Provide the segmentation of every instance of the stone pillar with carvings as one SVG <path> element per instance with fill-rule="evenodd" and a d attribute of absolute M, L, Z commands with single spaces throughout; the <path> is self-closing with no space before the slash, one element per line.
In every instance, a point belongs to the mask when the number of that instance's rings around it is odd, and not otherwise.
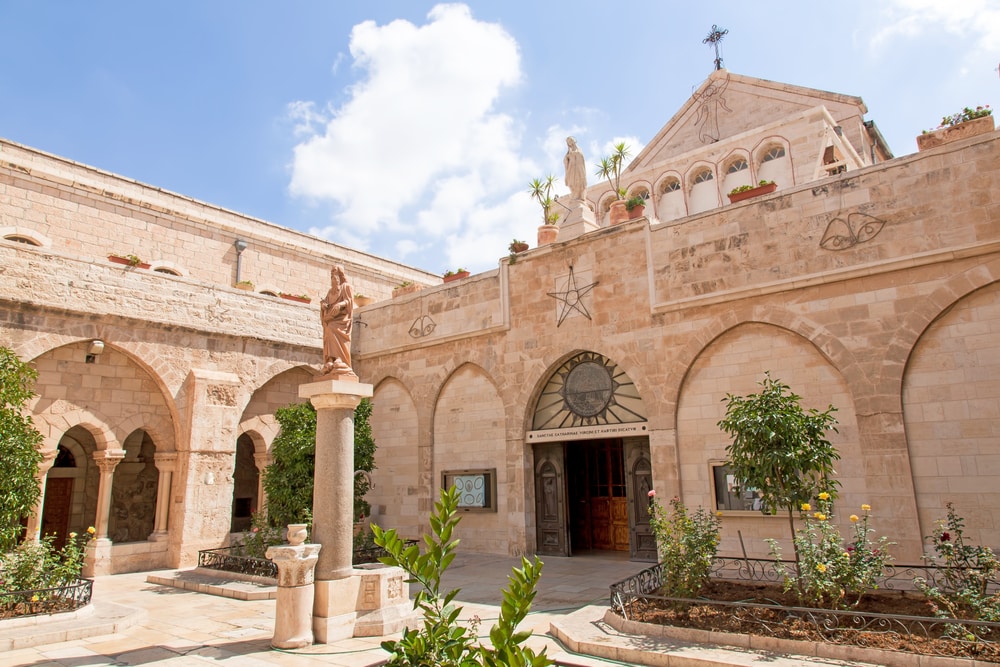
<path fill-rule="evenodd" d="M 49 471 L 54 464 L 57 451 L 48 451 L 44 453 L 44 458 L 40 464 L 36 479 L 40 488 L 40 495 L 31 513 L 28 518 L 25 536 L 25 541 L 30 541 L 37 542 L 40 537 L 41 521 L 44 508 L 44 500 L 46 491 L 47 477 Z"/>
<path fill-rule="evenodd" d="M 111 506 L 113 477 L 114 469 L 125 456 L 125 451 L 121 449 L 99 450 L 92 454 L 100 473 L 94 538 L 87 545 L 83 572 L 84 576 L 91 577 L 100 575 L 111 574 L 111 556 L 112 542 L 108 537 L 109 518 Z"/>
<path fill-rule="evenodd" d="M 154 461 L 159 474 L 157 489 L 156 505 L 153 531 L 148 538 L 151 541 L 164 541 L 168 538 L 169 524 L 169 509 L 171 494 L 172 475 L 177 465 L 177 452 L 172 452 L 154 453 Z"/>
<path fill-rule="evenodd" d="M 182 432 L 178 448 L 178 457 L 173 483 L 175 490 L 169 509 L 172 528 L 168 541 L 169 564 L 173 567 L 188 567 L 197 564 L 198 550 L 223 546 L 230 533 L 233 490 L 233 464 L 239 430 L 242 384 L 237 374 L 193 367 L 182 388 Z"/>
<path fill-rule="evenodd" d="M 314 571 L 321 548 L 319 544 L 276 545 L 268 548 L 265 555 L 276 564 L 278 572 L 278 583 L 275 614 L 275 628 L 271 643 L 272 647 L 282 649 L 294 649 L 313 644 L 313 637 Z"/>

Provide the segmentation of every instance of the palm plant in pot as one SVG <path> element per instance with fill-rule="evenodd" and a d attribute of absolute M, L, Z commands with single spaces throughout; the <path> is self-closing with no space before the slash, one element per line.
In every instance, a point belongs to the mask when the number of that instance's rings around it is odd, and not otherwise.
<path fill-rule="evenodd" d="M 551 210 L 556 200 L 552 197 L 551 192 L 556 180 L 554 175 L 550 174 L 543 179 L 533 179 L 529 184 L 529 193 L 532 198 L 537 200 L 542 209 L 543 224 L 538 229 L 538 246 L 553 242 L 557 239 L 558 231 L 557 223 L 560 215 Z"/>
<path fill-rule="evenodd" d="M 629 146 L 622 141 L 614 145 L 612 153 L 602 158 L 597 165 L 596 175 L 606 180 L 616 196 L 616 200 L 611 204 L 610 217 L 611 224 L 617 224 L 627 219 L 628 215 L 625 205 L 625 191 L 621 186 L 621 173 L 627 160 L 631 155 Z"/>

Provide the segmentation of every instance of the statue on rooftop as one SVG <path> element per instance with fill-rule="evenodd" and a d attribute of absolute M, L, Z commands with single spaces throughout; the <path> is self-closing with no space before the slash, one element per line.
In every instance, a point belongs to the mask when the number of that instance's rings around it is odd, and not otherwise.
<path fill-rule="evenodd" d="M 323 328 L 323 365 L 321 371 L 321 376 L 343 376 L 343 379 L 358 379 L 351 367 L 351 354 L 350 350 L 353 321 L 353 297 L 352 288 L 348 283 L 342 266 L 336 264 L 331 271 L 331 286 L 320 305 L 320 315 Z"/>
<path fill-rule="evenodd" d="M 564 159 L 565 177 L 564 181 L 571 191 L 570 197 L 575 200 L 582 200 L 584 197 L 584 192 L 587 186 L 586 173 L 586 166 L 584 156 L 581 150 L 577 146 L 575 138 L 571 136 L 566 139 L 568 149 Z"/>

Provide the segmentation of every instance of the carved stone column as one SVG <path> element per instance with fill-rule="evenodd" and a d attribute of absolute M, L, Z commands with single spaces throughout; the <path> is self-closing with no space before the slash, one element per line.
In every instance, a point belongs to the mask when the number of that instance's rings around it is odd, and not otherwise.
<path fill-rule="evenodd" d="M 275 628 L 271 643 L 272 647 L 283 649 L 301 648 L 313 643 L 313 636 L 314 572 L 321 548 L 319 544 L 302 544 L 295 546 L 286 545 L 269 547 L 265 555 L 276 564 L 278 572 L 278 584 L 275 615 Z"/>
<path fill-rule="evenodd" d="M 177 458 L 176 452 L 154 453 L 154 461 L 159 474 L 157 488 L 157 495 L 155 509 L 154 528 L 148 539 L 152 541 L 163 541 L 167 539 L 169 530 L 169 510 L 171 495 L 172 474 L 176 470 Z"/>
<path fill-rule="evenodd" d="M 44 509 L 44 500 L 46 491 L 47 475 L 54 463 L 58 451 L 49 451 L 45 453 L 43 461 L 39 465 L 38 473 L 36 477 L 40 490 L 40 494 L 37 502 L 28 518 L 25 536 L 25 540 L 35 542 L 39 541 L 42 516 Z"/>
<path fill-rule="evenodd" d="M 120 449 L 113 450 L 99 450 L 92 454 L 100 472 L 95 529 L 95 537 L 87 545 L 83 574 L 89 577 L 111 573 L 111 552 L 112 542 L 108 537 L 109 520 L 112 496 L 113 472 L 118 463 L 125 457 L 125 451 Z"/>
<path fill-rule="evenodd" d="M 256 510 L 259 514 L 266 510 L 267 500 L 263 485 L 263 473 L 265 469 L 271 462 L 271 458 L 268 452 L 254 453 L 254 463 L 258 473 L 258 481 L 257 494 L 258 506 Z"/>

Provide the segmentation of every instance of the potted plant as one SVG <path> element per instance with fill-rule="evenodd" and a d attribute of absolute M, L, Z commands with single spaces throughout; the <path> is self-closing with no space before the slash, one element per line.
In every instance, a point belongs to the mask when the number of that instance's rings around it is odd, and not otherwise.
<path fill-rule="evenodd" d="M 410 281 L 403 281 L 394 288 L 392 293 L 393 297 L 400 296 L 418 291 L 422 287 Z"/>
<path fill-rule="evenodd" d="M 635 196 L 626 200 L 625 205 L 628 215 L 628 220 L 637 219 L 643 216 L 646 202 L 645 198 L 641 196 Z"/>
<path fill-rule="evenodd" d="M 355 305 L 359 307 L 367 306 L 374 302 L 374 298 L 368 296 L 361 293 L 355 293 L 353 297 Z"/>
<path fill-rule="evenodd" d="M 254 288 L 254 283 L 249 280 L 240 280 L 235 283 L 235 288 L 243 290 L 252 291 Z"/>
<path fill-rule="evenodd" d="M 743 185 L 732 189 L 728 194 L 731 203 L 734 203 L 755 197 L 771 193 L 775 191 L 777 186 L 774 181 L 762 180 L 756 185 Z"/>
<path fill-rule="evenodd" d="M 522 253 L 529 249 L 529 245 L 523 240 L 519 240 L 515 238 L 509 245 L 509 251 L 514 254 Z"/>
<path fill-rule="evenodd" d="M 955 114 L 943 117 L 940 125 L 936 129 L 924 131 L 921 135 L 916 138 L 918 150 L 927 150 L 941 145 L 994 131 L 994 122 L 989 104 L 984 106 L 978 106 L 974 109 L 967 107 Z"/>
<path fill-rule="evenodd" d="M 443 278 L 444 282 L 446 283 L 465 278 L 469 276 L 470 272 L 463 268 L 460 267 L 453 271 L 449 270 L 444 273 Z"/>
<path fill-rule="evenodd" d="M 289 293 L 283 292 L 278 293 L 282 298 L 293 301 L 303 303 L 311 303 L 311 298 L 304 294 L 297 295 Z"/>
<path fill-rule="evenodd" d="M 595 174 L 601 178 L 606 179 L 610 187 L 615 194 L 616 200 L 611 204 L 610 212 L 610 224 L 617 224 L 629 218 L 625 205 L 625 192 L 620 183 L 622 170 L 626 161 L 631 156 L 629 146 L 623 142 L 616 143 L 611 154 L 601 159 L 597 166 Z"/>
<path fill-rule="evenodd" d="M 113 254 L 108 256 L 108 260 L 114 263 L 121 264 L 134 268 L 150 269 L 150 264 L 143 262 L 140 257 L 134 254 L 122 255 L 117 255 Z"/>

